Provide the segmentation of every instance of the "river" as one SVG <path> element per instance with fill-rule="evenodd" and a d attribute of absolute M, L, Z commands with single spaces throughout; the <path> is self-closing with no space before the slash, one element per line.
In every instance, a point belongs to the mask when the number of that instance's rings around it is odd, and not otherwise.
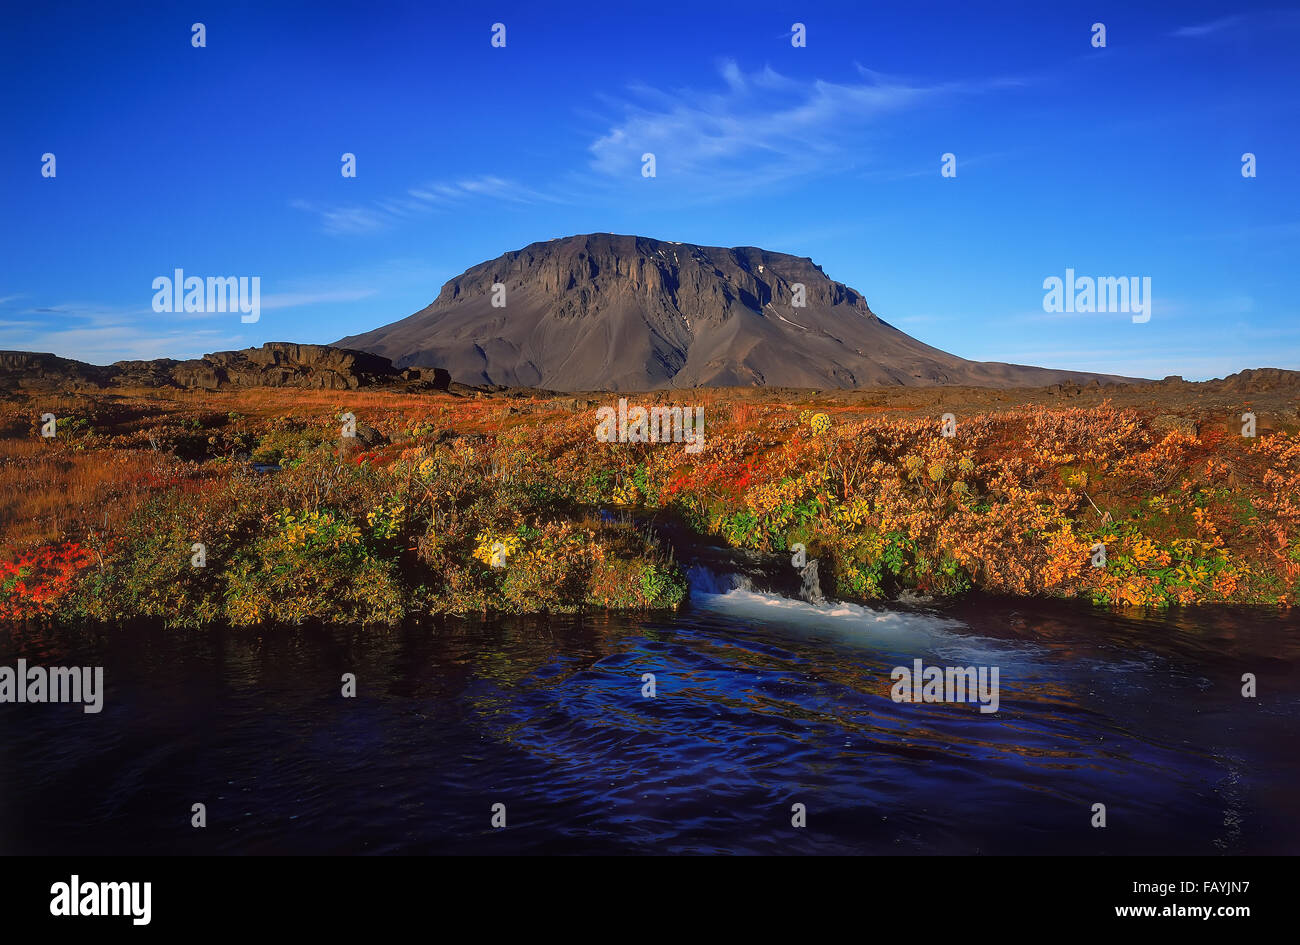
<path fill-rule="evenodd" d="M 103 712 L 86 715 L 78 705 L 0 704 L 0 852 L 75 854 L 176 853 L 514 853 L 1231 854 L 1300 852 L 1300 619 L 1267 612 L 1218 610 L 1145 617 L 1062 603 L 971 599 L 944 607 L 815 605 L 724 585 L 696 573 L 691 603 L 674 614 L 449 621 L 395 630 L 168 631 L 142 626 L 72 630 L 0 629 L 0 664 L 103 665 L 106 691 Z M 1000 705 L 991 715 L 970 704 L 893 702 L 890 671 L 920 658 L 928 665 L 999 667 Z M 1257 697 L 1241 696 L 1243 672 L 1257 676 Z M 345 672 L 357 676 L 356 698 L 340 695 Z M 206 828 L 191 827 L 193 804 L 206 805 Z M 794 804 L 805 805 L 806 827 L 792 826 Z M 1106 827 L 1091 826 L 1098 803 L 1106 805 Z M 655 676 L 655 697 L 642 695 L 646 672 Z M 495 804 L 504 804 L 505 827 L 492 826 Z"/>

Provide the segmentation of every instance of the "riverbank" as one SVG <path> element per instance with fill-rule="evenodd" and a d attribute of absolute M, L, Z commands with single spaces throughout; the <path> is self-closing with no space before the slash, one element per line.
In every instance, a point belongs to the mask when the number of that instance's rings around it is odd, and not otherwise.
<path fill-rule="evenodd" d="M 1253 408 L 1229 390 L 1210 403 L 1190 397 L 1180 413 L 1142 408 L 1132 392 L 1089 392 L 1067 407 L 1055 392 L 931 390 L 929 408 L 918 390 L 850 395 L 779 391 L 683 391 L 629 397 L 633 406 L 702 408 L 705 432 L 696 442 L 648 442 L 598 435 L 598 407 L 617 405 L 619 396 L 253 390 L 210 393 L 156 390 L 10 395 L 0 418 L 0 617 L 117 621 L 150 616 L 180 626 L 303 623 L 391 624 L 422 615 L 675 608 L 687 594 L 679 556 L 649 524 L 669 521 L 705 542 L 821 563 L 821 589 L 837 599 L 866 602 L 913 592 L 944 599 L 969 593 L 1085 599 L 1113 607 L 1189 604 L 1293 605 L 1300 597 L 1300 442 L 1288 398 Z"/>

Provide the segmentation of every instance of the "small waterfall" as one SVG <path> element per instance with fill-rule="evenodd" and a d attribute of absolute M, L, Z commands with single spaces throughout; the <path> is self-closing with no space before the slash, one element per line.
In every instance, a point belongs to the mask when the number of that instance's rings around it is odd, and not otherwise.
<path fill-rule="evenodd" d="M 817 605 L 825 602 L 825 597 L 820 587 L 818 559 L 810 559 L 800 572 L 801 578 L 801 584 L 799 595 L 801 599 L 811 604 Z"/>
<path fill-rule="evenodd" d="M 688 582 L 693 593 L 718 595 L 737 590 L 758 593 L 767 593 L 775 597 L 795 598 L 794 587 L 782 594 L 783 589 L 776 589 L 755 581 L 754 576 L 733 571 L 721 571 L 701 562 L 696 562 L 687 569 Z M 797 572 L 800 582 L 797 592 L 797 598 L 810 604 L 817 605 L 826 603 L 826 598 L 820 586 L 818 559 L 813 559 Z"/>
<path fill-rule="evenodd" d="M 692 536 L 668 537 L 687 572 L 693 593 L 722 594 L 736 590 L 775 594 L 793 600 L 820 602 L 825 599 L 821 589 L 817 561 L 801 568 L 794 566 L 790 555 L 783 553 L 769 553 L 719 547 L 700 543 Z"/>
<path fill-rule="evenodd" d="M 794 568 L 786 555 L 760 555 L 729 549 L 696 545 L 684 559 L 693 607 L 721 616 L 729 626 L 741 631 L 757 626 L 830 634 L 905 662 L 917 656 L 962 664 L 985 663 L 998 665 L 1005 673 L 1038 671 L 1035 645 L 1009 643 L 972 634 L 964 621 L 945 614 L 915 608 L 924 601 L 859 604 L 828 599 L 820 586 L 820 560 L 811 558 L 802 568 Z"/>
<path fill-rule="evenodd" d="M 702 564 L 697 563 L 687 568 L 687 577 L 692 594 L 720 595 L 735 590 L 753 591 L 753 583 L 747 576 L 731 572 L 719 572 Z"/>

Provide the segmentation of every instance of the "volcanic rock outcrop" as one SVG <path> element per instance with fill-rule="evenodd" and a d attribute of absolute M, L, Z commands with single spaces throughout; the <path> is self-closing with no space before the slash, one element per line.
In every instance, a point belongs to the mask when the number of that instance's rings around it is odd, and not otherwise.
<path fill-rule="evenodd" d="M 211 353 L 199 359 L 179 361 L 171 359 L 120 361 L 108 366 L 93 365 L 48 354 L 10 351 L 0 352 L 0 382 L 7 387 L 56 387 L 65 389 L 119 387 L 172 387 L 213 390 L 246 387 L 281 387 L 338 390 L 405 383 L 432 389 L 447 389 L 450 379 L 445 371 L 425 368 L 397 369 L 389 359 L 371 353 L 320 345 L 269 342 L 259 348 Z"/>

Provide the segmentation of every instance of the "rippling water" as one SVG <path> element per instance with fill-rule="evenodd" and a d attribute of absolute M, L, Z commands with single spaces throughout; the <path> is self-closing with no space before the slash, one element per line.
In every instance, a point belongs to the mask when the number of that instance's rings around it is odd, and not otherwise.
<path fill-rule="evenodd" d="M 99 716 L 69 705 L 0 705 L 0 853 L 820 852 L 825 853 L 1294 853 L 1300 850 L 1300 622 L 1242 611 L 1139 619 L 1064 605 L 972 601 L 946 610 L 809 605 L 749 591 L 711 593 L 701 585 L 688 608 L 672 616 L 472 621 L 390 631 L 171 632 L 134 627 L 78 632 L 0 631 L 0 664 L 104 665 L 107 697 Z M 896 704 L 889 698 L 891 669 L 918 658 L 930 664 L 1000 666 L 1001 707 L 993 716 L 967 704 Z M 1255 672 L 1260 697 L 1242 699 L 1240 677 Z M 341 698 L 340 676 L 357 674 L 358 698 Z M 194 802 L 207 804 L 207 829 L 189 826 Z M 1107 804 L 1107 828 L 1091 828 L 1092 804 Z M 807 828 L 791 827 L 791 804 L 807 806 Z M 506 804 L 507 828 L 491 828 L 491 806 Z M 657 677 L 657 698 L 642 698 L 642 673 Z"/>

